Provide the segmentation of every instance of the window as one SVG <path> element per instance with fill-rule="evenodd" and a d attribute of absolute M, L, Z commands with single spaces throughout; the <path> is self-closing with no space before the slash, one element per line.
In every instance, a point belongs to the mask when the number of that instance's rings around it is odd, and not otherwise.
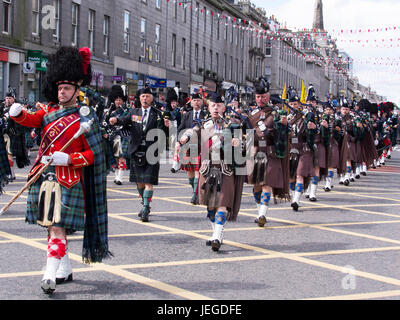
<path fill-rule="evenodd" d="M 221 39 L 220 38 L 220 22 L 218 17 L 217 20 L 217 26 L 216 24 L 217 32 L 217 40 Z"/>
<path fill-rule="evenodd" d="M 78 26 L 79 20 L 79 5 L 74 3 L 72 3 L 72 46 L 77 46 L 78 44 L 78 30 L 79 24 Z"/>
<path fill-rule="evenodd" d="M 60 0 L 54 0 L 55 16 L 55 28 L 53 34 L 53 39 L 58 42 L 60 41 Z"/>
<path fill-rule="evenodd" d="M 184 38 L 182 38 L 182 69 L 185 70 L 186 68 L 186 39 Z"/>
<path fill-rule="evenodd" d="M 172 66 L 175 67 L 176 65 L 176 34 L 172 34 Z"/>
<path fill-rule="evenodd" d="M 11 0 L 3 0 L 3 33 L 8 34 L 12 33 L 11 32 L 11 6 L 12 8 Z M 1 73 L 0 75 L 2 75 Z"/>
<path fill-rule="evenodd" d="M 244 81 L 244 62 L 245 61 L 241 60 L 241 64 L 240 77 L 240 82 L 243 83 Z"/>
<path fill-rule="evenodd" d="M 155 38 L 155 60 L 156 62 L 160 62 L 160 43 L 161 29 L 161 25 L 157 24 L 156 23 Z"/>
<path fill-rule="evenodd" d="M 210 20 L 210 32 L 211 38 L 213 37 L 214 29 L 214 17 L 215 16 L 211 15 Z"/>
<path fill-rule="evenodd" d="M 266 42 L 265 51 L 265 55 L 271 57 L 272 55 L 272 43 L 269 41 Z"/>
<path fill-rule="evenodd" d="M 205 74 L 206 66 L 206 49 L 204 46 L 202 50 L 203 66 L 203 71 Z"/>
<path fill-rule="evenodd" d="M 156 0 L 155 5 L 156 5 L 156 9 L 160 9 L 161 11 L 161 0 Z"/>
<path fill-rule="evenodd" d="M 209 71 L 212 72 L 213 70 L 213 51 L 210 49 L 209 53 L 210 59 Z"/>
<path fill-rule="evenodd" d="M 141 26 L 140 31 L 141 29 L 140 37 L 141 41 L 140 48 L 140 57 L 145 58 L 146 56 L 146 26 L 147 22 L 145 18 L 141 18 Z"/>
<path fill-rule="evenodd" d="M 239 61 L 236 57 L 235 64 L 235 70 L 234 81 L 237 83 L 239 79 L 238 78 L 239 65 Z"/>
<path fill-rule="evenodd" d="M 224 23 L 224 40 L 227 40 L 228 36 L 228 24 L 226 20 Z"/>
<path fill-rule="evenodd" d="M 109 16 L 105 16 L 104 17 L 103 35 L 104 37 L 104 47 L 103 49 L 104 55 L 109 55 L 109 46 L 110 28 L 110 18 Z"/>
<path fill-rule="evenodd" d="M 204 21 L 203 28 L 203 32 L 206 32 L 207 22 L 207 9 L 208 8 L 204 7 L 203 12 Z"/>
<path fill-rule="evenodd" d="M 40 18 L 40 0 L 32 0 L 32 34 L 36 36 L 40 35 L 39 34 Z"/>
<path fill-rule="evenodd" d="M 178 1 L 174 1 L 173 16 L 173 17 L 175 21 L 177 20 L 178 10 Z"/>
<path fill-rule="evenodd" d="M 125 53 L 129 53 L 130 51 L 130 13 L 129 11 L 125 11 L 124 14 L 124 36 L 123 49 Z"/>
<path fill-rule="evenodd" d="M 229 78 L 231 80 L 233 80 L 233 58 L 234 57 L 230 56 L 230 63 Z"/>
<path fill-rule="evenodd" d="M 183 23 L 186 23 L 187 21 L 187 6 L 185 3 L 183 10 Z"/>
<path fill-rule="evenodd" d="M 223 69 L 223 76 L 226 80 L 227 78 L 227 54 L 224 54 Z"/>
<path fill-rule="evenodd" d="M 216 53 L 215 66 L 215 71 L 218 75 L 219 69 L 219 53 Z"/>
<path fill-rule="evenodd" d="M 198 60 L 199 56 L 199 49 L 198 44 L 195 44 L 195 73 L 198 73 L 199 71 L 199 66 L 198 62 L 199 58 Z"/>
<path fill-rule="evenodd" d="M 95 25 L 95 11 L 89 9 L 88 19 L 88 23 L 89 41 L 89 48 L 93 53 L 94 49 L 94 43 Z"/>
<path fill-rule="evenodd" d="M 197 29 L 199 29 L 200 13 L 200 7 L 199 2 L 196 2 L 196 20 L 197 18 L 196 22 L 198 24 L 196 25 Z"/>

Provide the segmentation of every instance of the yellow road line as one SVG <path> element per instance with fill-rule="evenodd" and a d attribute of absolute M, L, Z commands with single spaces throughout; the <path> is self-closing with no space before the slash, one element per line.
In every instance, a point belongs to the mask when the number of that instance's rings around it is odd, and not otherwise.
<path fill-rule="evenodd" d="M 186 299 L 193 300 L 211 300 L 211 298 L 192 292 L 183 289 L 178 287 L 174 286 L 152 279 L 127 271 L 115 266 L 108 265 L 103 263 L 89 265 L 89 267 L 94 268 L 99 271 L 105 271 L 124 278 L 144 285 L 149 286 L 168 293 L 179 296 Z M 47 244 L 38 243 L 34 241 L 10 234 L 0 231 L 0 236 L 7 238 L 11 240 L 17 241 L 26 245 L 40 249 L 47 252 Z M 82 263 L 82 258 L 75 254 L 69 253 L 70 259 L 78 262 Z"/>
<path fill-rule="evenodd" d="M 297 253 L 283 253 L 254 246 L 226 240 L 224 240 L 224 244 L 259 253 L 266 255 L 272 255 L 278 258 L 282 258 L 294 261 L 313 266 L 331 270 L 338 272 L 343 273 L 343 267 L 299 256 Z M 400 280 L 395 278 L 383 276 L 358 270 L 352 270 L 352 273 L 357 276 L 393 285 L 400 286 Z M 157 225 L 153 223 L 146 223 L 146 225 L 164 230 L 175 231 L 179 231 L 179 229 L 165 226 Z M 201 235 L 190 231 L 181 230 L 181 234 L 187 235 L 202 239 L 207 239 L 207 237 Z M 363 237 L 378 239 L 382 241 L 400 243 L 399 241 L 377 237 L 367 236 L 359 233 L 358 236 L 365 236 Z M 128 221 L 138 224 L 142 222 L 125 217 L 119 217 L 121 220 Z M 338 232 L 336 230 L 332 230 L 328 228 L 321 228 L 322 230 Z M 356 235 L 356 233 L 351 233 L 352 235 Z"/>
<path fill-rule="evenodd" d="M 389 291 L 376 292 L 366 293 L 352 294 L 348 295 L 334 296 L 315 298 L 301 299 L 304 300 L 354 300 L 375 299 L 380 299 L 384 298 L 400 296 L 400 290 L 391 290 Z"/>

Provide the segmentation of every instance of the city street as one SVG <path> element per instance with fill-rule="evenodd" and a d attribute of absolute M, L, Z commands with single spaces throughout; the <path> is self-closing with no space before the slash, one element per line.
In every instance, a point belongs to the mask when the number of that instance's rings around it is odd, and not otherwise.
<path fill-rule="evenodd" d="M 289 203 L 271 204 L 268 223 L 265 228 L 259 228 L 254 222 L 257 215 L 251 186 L 245 185 L 240 213 L 237 222 L 227 224 L 224 235 L 224 244 L 217 254 L 204 244 L 211 234 L 204 207 L 190 205 L 191 189 L 185 172 L 171 173 L 169 164 L 163 164 L 160 176 L 160 184 L 155 190 L 149 223 L 142 223 L 138 217 L 140 203 L 136 186 L 127 182 L 120 186 L 114 185 L 112 173 L 108 178 L 109 244 L 113 257 L 100 264 L 86 265 L 82 263 L 81 254 L 83 233 L 79 232 L 69 237 L 70 256 L 74 270 L 74 281 L 58 286 L 54 294 L 50 296 L 44 295 L 40 287 L 47 249 L 47 235 L 45 229 L 24 223 L 27 192 L 0 219 L 0 300 L 244 300 L 353 299 L 400 299 L 400 190 L 399 186 L 400 168 L 400 152 L 396 151 L 384 167 L 370 171 L 348 187 L 340 186 L 336 178 L 334 191 L 325 193 L 321 182 L 318 192 L 318 202 L 313 203 L 303 198 L 299 212 L 292 211 Z M 28 168 L 17 170 L 17 180 L 4 188 L 6 193 L 0 196 L 1 207 L 5 205 L 25 183 Z"/>

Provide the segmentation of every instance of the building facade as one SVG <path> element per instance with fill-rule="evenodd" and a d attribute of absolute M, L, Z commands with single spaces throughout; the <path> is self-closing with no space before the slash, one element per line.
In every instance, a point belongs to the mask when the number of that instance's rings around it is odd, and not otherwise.
<path fill-rule="evenodd" d="M 246 14 L 239 5 L 228 1 L 204 0 L 179 1 L 175 0 L 95 0 L 30 0 L 24 1 L 2 0 L 3 12 L 0 19 L 3 29 L 0 35 L 0 88 L 2 97 L 9 86 L 15 88 L 20 98 L 27 97 L 32 101 L 41 100 L 41 84 L 46 68 L 47 57 L 61 46 L 89 47 L 93 53 L 92 62 L 94 73 L 92 86 L 107 93 L 113 83 L 118 82 L 126 86 L 131 97 L 146 84 L 152 86 L 156 92 L 165 93 L 167 87 L 179 86 L 182 92 L 188 94 L 201 87 L 211 91 L 229 87 L 233 85 L 242 90 L 253 87 L 253 81 L 265 72 L 264 58 L 265 42 L 257 33 L 268 28 L 261 13 L 252 9 Z"/>

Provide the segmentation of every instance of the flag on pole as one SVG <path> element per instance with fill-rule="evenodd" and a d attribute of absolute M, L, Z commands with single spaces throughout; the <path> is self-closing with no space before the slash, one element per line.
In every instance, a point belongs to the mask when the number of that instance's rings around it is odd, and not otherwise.
<path fill-rule="evenodd" d="M 304 80 L 302 80 L 302 89 L 300 102 L 303 104 L 306 104 L 307 100 L 307 93 L 305 85 Z"/>
<path fill-rule="evenodd" d="M 285 82 L 284 87 L 281 99 L 284 100 L 288 99 L 287 98 L 287 86 Z"/>

